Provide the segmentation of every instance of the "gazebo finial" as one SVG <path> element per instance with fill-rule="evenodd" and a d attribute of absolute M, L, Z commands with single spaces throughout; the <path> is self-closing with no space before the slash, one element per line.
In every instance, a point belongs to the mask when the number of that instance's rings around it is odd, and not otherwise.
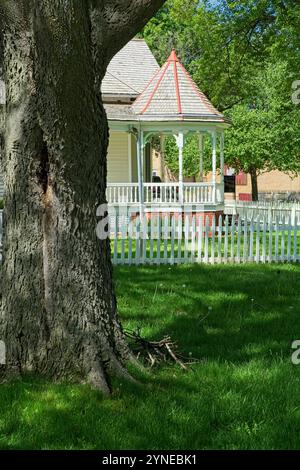
<path fill-rule="evenodd" d="M 172 48 L 171 53 L 169 57 L 167 62 L 179 62 L 179 60 L 177 56 L 174 48 Z"/>

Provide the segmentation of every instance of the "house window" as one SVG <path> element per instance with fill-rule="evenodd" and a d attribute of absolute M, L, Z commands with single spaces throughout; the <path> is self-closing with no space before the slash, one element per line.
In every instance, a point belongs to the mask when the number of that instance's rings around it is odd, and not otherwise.
<path fill-rule="evenodd" d="M 236 184 L 239 185 L 247 185 L 247 174 L 243 172 L 240 172 L 236 177 Z"/>
<path fill-rule="evenodd" d="M 248 183 L 247 174 L 242 171 L 237 175 L 235 176 L 236 182 L 235 180 L 236 185 L 247 185 Z M 224 175 L 230 177 L 235 175 L 235 170 L 232 168 L 226 165 L 224 167 Z"/>
<path fill-rule="evenodd" d="M 226 175 L 225 177 L 224 175 L 224 192 L 227 193 L 235 193 L 236 189 L 236 185 L 235 176 L 230 176 Z"/>

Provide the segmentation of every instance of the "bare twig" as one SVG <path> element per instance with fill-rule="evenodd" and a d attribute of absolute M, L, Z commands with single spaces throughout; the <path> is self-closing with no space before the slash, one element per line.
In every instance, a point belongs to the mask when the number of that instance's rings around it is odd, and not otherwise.
<path fill-rule="evenodd" d="M 129 330 L 125 330 L 125 336 L 130 339 L 133 343 L 132 347 L 138 358 L 142 357 L 149 363 L 151 367 L 162 362 L 166 362 L 170 359 L 180 366 L 184 370 L 188 370 L 187 366 L 199 362 L 197 359 L 190 358 L 186 358 L 177 351 L 177 345 L 171 340 L 170 336 L 165 336 L 161 341 L 150 341 L 142 337 L 139 330 L 135 331 Z"/>

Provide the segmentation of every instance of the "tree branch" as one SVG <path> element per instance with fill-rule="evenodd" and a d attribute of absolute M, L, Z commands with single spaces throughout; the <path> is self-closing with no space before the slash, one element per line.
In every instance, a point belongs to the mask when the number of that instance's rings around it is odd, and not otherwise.
<path fill-rule="evenodd" d="M 138 33 L 165 2 L 165 0 L 92 0 L 91 7 L 91 18 L 93 30 L 94 42 L 106 52 L 106 56 L 104 59 L 107 65 L 112 57 L 131 39 Z"/>

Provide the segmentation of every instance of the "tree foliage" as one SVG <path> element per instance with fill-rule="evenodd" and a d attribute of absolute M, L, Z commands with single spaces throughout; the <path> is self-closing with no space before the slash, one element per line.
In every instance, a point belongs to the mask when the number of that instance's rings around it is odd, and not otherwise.
<path fill-rule="evenodd" d="M 243 0 L 239 1 L 227 0 L 169 0 L 156 18 L 152 19 L 144 31 L 144 36 L 161 63 L 165 60 L 171 46 L 176 49 L 180 58 L 199 86 L 217 108 L 232 119 L 233 127 L 226 137 L 226 150 L 225 157 L 228 163 L 245 171 L 255 168 L 256 173 L 275 168 L 285 171 L 296 172 L 300 170 L 299 126 L 300 118 L 300 106 L 296 107 L 291 98 L 293 81 L 300 79 L 300 2 L 293 0 Z"/>
<path fill-rule="evenodd" d="M 288 72 L 287 62 L 278 62 L 274 64 L 270 63 L 253 78 L 253 95 L 248 98 L 247 102 L 233 107 L 228 114 L 232 120 L 232 128 L 228 131 L 226 151 L 227 157 L 227 163 L 239 170 L 247 172 L 254 169 L 258 172 L 275 169 L 294 172 L 299 171 L 300 127 L 299 112 L 292 103 L 290 93 L 286 88 L 286 79 Z"/>
<path fill-rule="evenodd" d="M 197 135 L 189 135 L 185 138 L 185 142 L 183 154 L 183 177 L 196 177 L 199 175 L 200 167 L 200 162 L 199 141 Z M 175 177 L 178 177 L 179 167 L 178 149 L 174 137 L 167 137 L 165 141 L 165 148 L 164 161 L 168 168 Z M 203 169 L 207 172 L 211 171 L 212 167 L 211 157 L 212 149 L 211 139 L 208 136 L 204 141 L 204 146 Z"/>

